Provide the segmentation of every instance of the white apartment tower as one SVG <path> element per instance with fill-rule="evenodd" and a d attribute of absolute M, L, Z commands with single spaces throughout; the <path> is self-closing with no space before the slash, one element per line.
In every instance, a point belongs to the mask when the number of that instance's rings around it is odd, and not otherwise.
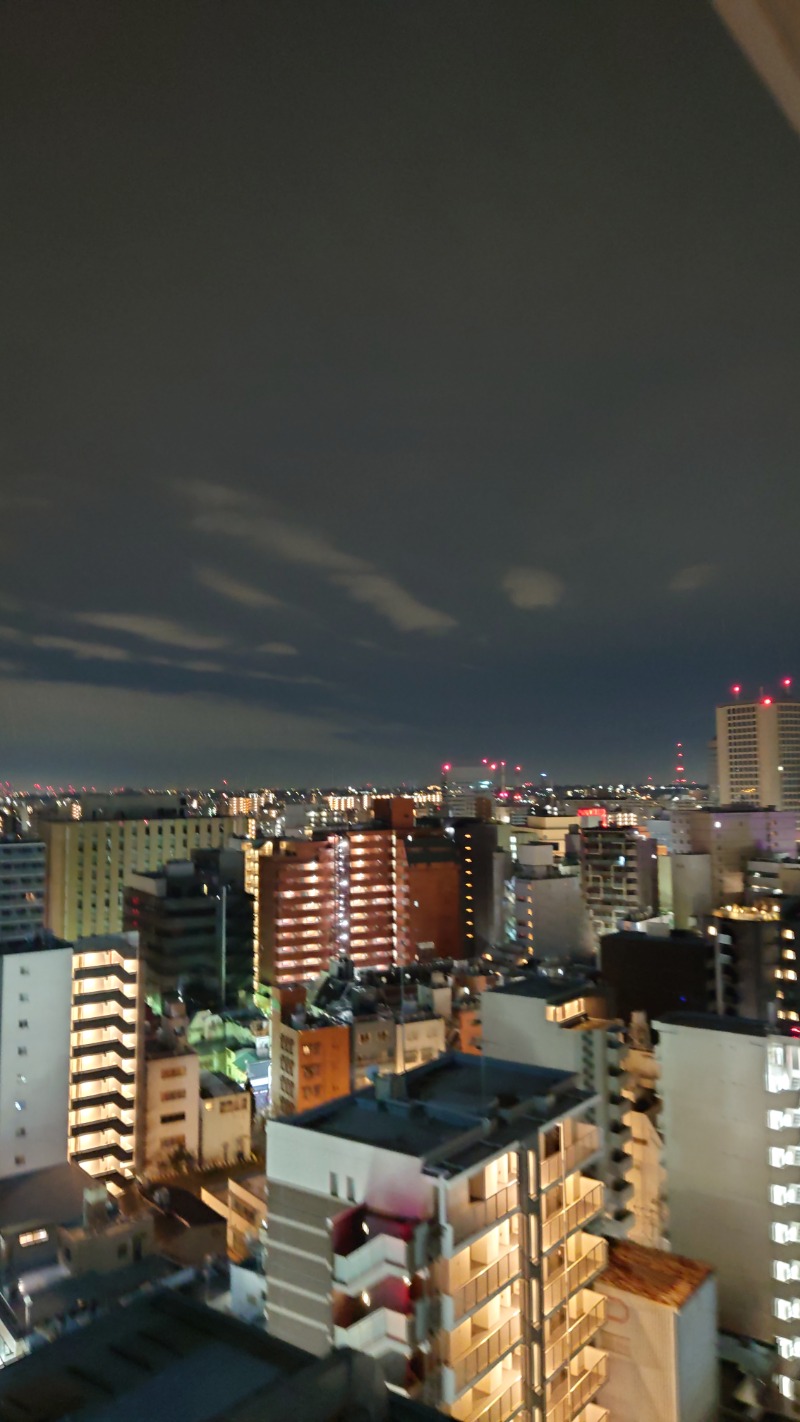
<path fill-rule="evenodd" d="M 73 961 L 70 1084 L 69 1157 L 92 1175 L 105 1180 L 112 1190 L 122 1189 L 134 1173 L 138 1149 L 137 1112 L 144 1107 L 140 1099 L 143 1071 L 144 986 L 137 933 L 83 939 L 75 950 Z"/>
<path fill-rule="evenodd" d="M 70 1039 L 69 1016 L 72 946 L 46 935 L 16 947 L 0 946 L 0 1180 L 64 1163 L 66 1157 Z"/>
<path fill-rule="evenodd" d="M 717 769 L 720 805 L 730 805 L 742 802 L 800 812 L 800 700 L 764 696 L 753 702 L 735 701 L 716 708 Z"/>
<path fill-rule="evenodd" d="M 669 1236 L 672 1249 L 709 1262 L 717 1277 L 720 1323 L 722 1330 L 776 1347 L 773 1384 L 787 1416 L 800 1416 L 800 1041 L 789 1028 L 775 1029 L 756 1021 L 678 1013 L 657 1022 L 666 1171 L 669 1187 Z"/>
<path fill-rule="evenodd" d="M 579 1422 L 603 1422 L 608 1414 L 593 1401 L 607 1375 L 606 1354 L 596 1345 L 606 1306 L 592 1285 L 606 1261 L 607 1242 L 590 1231 L 603 1209 L 603 1186 L 582 1173 L 600 1150 L 600 1133 L 588 1118 L 596 1100 L 578 1088 L 572 1074 L 455 1054 L 293 1119 L 268 1124 L 268 1205 L 267 1310 L 270 1333 L 323 1356 L 333 1343 L 380 1357 L 392 1386 L 463 1422 Z"/>

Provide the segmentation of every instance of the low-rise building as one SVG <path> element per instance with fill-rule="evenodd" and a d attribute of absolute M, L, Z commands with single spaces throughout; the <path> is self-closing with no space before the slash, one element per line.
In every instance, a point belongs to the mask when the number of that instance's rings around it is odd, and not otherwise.
<path fill-rule="evenodd" d="M 248 1091 L 220 1073 L 202 1071 L 200 1077 L 200 1096 L 201 1100 L 199 1138 L 200 1163 L 204 1168 L 218 1164 L 226 1164 L 249 1158 L 251 1151 L 251 1097 Z"/>
<path fill-rule="evenodd" d="M 144 1109 L 141 1113 L 139 1171 L 146 1176 L 157 1176 L 181 1163 L 198 1162 L 200 1154 L 199 1128 L 200 1114 L 200 1064 L 197 1054 L 185 1046 L 176 1047 L 168 1042 L 153 1040 L 146 1044 L 144 1059 Z"/>
<path fill-rule="evenodd" d="M 607 1267 L 597 1280 L 597 1292 L 606 1300 L 606 1318 L 600 1338 L 608 1356 L 608 1377 L 597 1398 L 613 1422 L 716 1422 L 718 1415 L 718 1377 L 716 1286 L 710 1266 L 679 1255 L 627 1242 L 611 1243 Z"/>

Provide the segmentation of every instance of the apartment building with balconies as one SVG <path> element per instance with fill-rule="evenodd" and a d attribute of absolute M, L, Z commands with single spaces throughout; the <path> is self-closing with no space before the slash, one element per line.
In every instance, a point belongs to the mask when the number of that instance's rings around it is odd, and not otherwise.
<path fill-rule="evenodd" d="M 532 1422 L 599 1422 L 609 1415 L 592 1401 L 606 1376 L 606 1356 L 595 1340 L 605 1317 L 605 1302 L 591 1286 L 606 1262 L 606 1241 L 592 1231 L 604 1209 L 604 1186 L 585 1172 L 601 1153 L 601 1134 L 590 1118 L 598 1099 L 579 1087 L 574 1073 L 459 1055 L 450 1055 L 289 1121 L 268 1123 L 268 1186 L 267 1309 L 270 1332 L 322 1356 L 332 1344 L 353 1347 L 381 1359 L 391 1385 L 463 1422 L 506 1422 L 523 1415 Z"/>
<path fill-rule="evenodd" d="M 600 1130 L 601 1150 L 592 1172 L 606 1187 L 605 1232 L 623 1238 L 635 1223 L 631 1205 L 635 1194 L 634 1163 L 631 1151 L 633 1102 L 628 1095 L 629 1081 L 624 1064 L 627 1048 L 623 1023 L 613 1017 L 603 991 L 583 978 L 556 978 L 524 972 L 481 994 L 481 1006 L 484 1048 L 489 1056 L 530 1065 L 574 1072 L 580 1085 L 597 1099 L 593 1120 Z"/>
<path fill-rule="evenodd" d="M 658 881 L 656 843 L 632 827 L 593 826 L 581 830 L 580 843 L 581 882 L 584 899 L 596 941 L 602 934 L 615 931 L 621 922 L 635 922 L 652 916 L 658 906 Z"/>
<path fill-rule="evenodd" d="M 82 939 L 73 956 L 70 1067 L 69 1157 L 92 1175 L 105 1180 L 111 1189 L 121 1189 L 134 1172 L 139 1150 L 139 1113 L 141 1109 L 144 1062 L 144 985 L 136 933 L 125 933 Z"/>

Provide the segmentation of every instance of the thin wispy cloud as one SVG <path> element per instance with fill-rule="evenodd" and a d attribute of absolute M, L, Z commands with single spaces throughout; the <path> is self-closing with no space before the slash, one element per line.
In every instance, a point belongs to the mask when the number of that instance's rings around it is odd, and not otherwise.
<path fill-rule="evenodd" d="M 566 590 L 562 579 L 547 570 L 527 567 L 516 567 L 509 570 L 503 579 L 502 586 L 512 605 L 523 610 L 534 610 L 554 607 L 560 603 Z"/>
<path fill-rule="evenodd" d="M 261 653 L 278 656 L 295 656 L 299 655 L 298 650 L 295 646 L 284 642 L 276 641 L 269 641 L 259 645 L 256 650 Z"/>
<path fill-rule="evenodd" d="M 217 693 L 192 691 L 166 692 L 65 681 L 52 681 L 0 675 L 0 717 L 4 730 L 4 749 L 7 753 L 19 746 L 57 746 L 59 758 L 86 757 L 87 733 L 96 754 L 119 754 L 120 745 L 147 758 L 155 753 L 181 755 L 191 751 L 218 756 L 220 744 L 229 752 L 245 750 L 261 753 L 266 749 L 332 753 L 342 749 L 353 728 L 334 718 L 284 711 Z"/>
<path fill-rule="evenodd" d="M 319 572 L 356 602 L 367 605 L 402 632 L 419 631 L 431 634 L 444 633 L 457 625 L 456 619 L 446 612 L 425 605 L 393 578 L 381 572 L 368 560 L 340 549 L 324 535 L 272 515 L 262 501 L 215 484 L 196 482 L 182 487 L 195 501 L 195 510 L 191 523 L 195 531 L 230 537 L 274 558 Z"/>
<path fill-rule="evenodd" d="M 283 605 L 280 599 L 258 588 L 233 578 L 213 568 L 205 566 L 195 568 L 195 578 L 198 583 L 225 599 L 243 606 L 255 609 L 266 608 L 279 608 Z"/>
<path fill-rule="evenodd" d="M 75 614 L 75 620 L 85 625 L 107 630 L 125 633 L 139 639 L 192 651 L 217 650 L 226 645 L 223 638 L 199 633 L 172 619 L 155 615 L 140 614 L 100 613 Z"/>
<path fill-rule="evenodd" d="M 33 635 L 29 642 L 34 646 L 43 650 L 51 650 L 70 654 L 79 660 L 98 660 L 110 662 L 129 662 L 134 659 L 129 652 L 110 644 L 90 642 L 58 635 L 43 635 Z"/>
<path fill-rule="evenodd" d="M 709 585 L 716 577 L 718 570 L 716 564 L 705 562 L 687 566 L 679 570 L 674 574 L 669 583 L 669 590 L 673 592 L 684 593 L 697 591 Z"/>

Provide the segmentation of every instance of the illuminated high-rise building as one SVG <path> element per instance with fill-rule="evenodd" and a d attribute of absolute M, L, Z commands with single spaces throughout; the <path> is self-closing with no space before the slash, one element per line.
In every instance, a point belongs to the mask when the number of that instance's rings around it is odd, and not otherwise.
<path fill-rule="evenodd" d="M 720 805 L 742 803 L 800 812 L 800 702 L 786 694 L 779 696 L 765 695 L 754 701 L 741 700 L 738 686 L 730 702 L 716 708 L 716 755 Z M 785 694 L 790 684 L 788 677 L 782 689 Z"/>
<path fill-rule="evenodd" d="M 134 1173 L 137 1154 L 137 1114 L 144 1104 L 139 1098 L 143 1069 L 144 989 L 137 934 L 127 933 L 83 940 L 73 955 L 70 1090 L 69 1156 L 90 1174 L 106 1180 L 112 1189 L 121 1189 Z"/>
<path fill-rule="evenodd" d="M 422 957 L 458 956 L 464 938 L 458 847 L 453 839 L 427 827 L 415 828 L 412 800 L 397 796 L 391 800 L 376 800 L 374 824 L 318 831 L 312 840 L 280 840 L 272 854 L 259 859 L 259 946 L 256 977 L 260 983 L 278 985 L 315 976 L 335 957 L 345 953 L 357 969 L 384 969 Z"/>
<path fill-rule="evenodd" d="M 262 858 L 259 865 L 260 935 L 258 981 L 275 985 L 316 976 L 337 955 L 345 951 L 357 968 L 386 968 L 409 959 L 409 918 L 408 869 L 404 841 L 392 830 L 365 829 L 331 834 L 313 841 L 286 841 L 274 855 Z"/>

